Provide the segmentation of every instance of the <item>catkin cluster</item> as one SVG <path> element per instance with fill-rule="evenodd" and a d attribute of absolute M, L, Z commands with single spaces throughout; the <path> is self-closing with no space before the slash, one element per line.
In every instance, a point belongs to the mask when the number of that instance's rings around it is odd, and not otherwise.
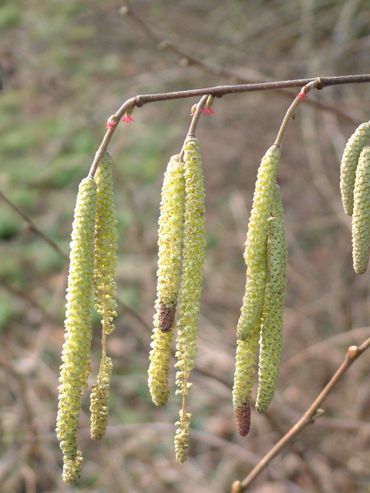
<path fill-rule="evenodd" d="M 247 277 L 246 288 L 237 329 L 237 341 L 233 395 L 233 407 L 240 434 L 244 436 L 248 433 L 250 426 L 250 412 L 258 349 L 259 345 L 259 380 L 256 407 L 259 412 L 264 412 L 272 399 L 277 379 L 281 348 L 281 334 L 285 287 L 286 255 L 286 246 L 282 206 L 279 192 L 276 182 L 276 175 L 279 158 L 279 147 L 273 144 L 262 159 L 258 173 L 249 224 L 244 258 L 247 266 Z"/>
<path fill-rule="evenodd" d="M 343 206 L 346 213 L 352 217 L 352 245 L 353 263 L 354 269 L 357 274 L 363 274 L 367 268 L 369 257 L 370 235 L 370 148 L 367 144 L 370 144 L 370 122 L 365 122 L 359 126 L 349 139 L 344 150 L 341 163 L 341 169 L 340 186 Z"/>
<path fill-rule="evenodd" d="M 91 398 L 92 434 L 96 439 L 103 435 L 106 426 L 109 383 L 112 367 L 111 360 L 106 357 L 105 337 L 113 328 L 113 319 L 115 315 L 115 290 L 114 277 L 117 235 L 114 214 L 110 157 L 106 155 L 95 178 L 85 178 L 80 184 L 74 214 L 66 301 L 65 338 L 62 354 L 62 364 L 60 370 L 58 408 L 56 431 L 63 455 L 63 478 L 67 483 L 78 478 L 83 458 L 77 447 L 77 430 L 83 390 L 86 386 L 90 367 L 90 351 L 92 335 L 92 314 L 95 300 L 96 311 L 102 316 L 103 342 L 102 360 L 97 385 L 93 387 Z"/>
<path fill-rule="evenodd" d="M 177 391 L 182 397 L 182 406 L 175 436 L 175 448 L 177 461 L 183 462 L 187 457 L 191 413 L 186 413 L 186 400 L 190 386 L 189 379 L 190 373 L 194 366 L 197 330 L 199 314 L 205 246 L 205 233 L 204 182 L 198 141 L 194 138 L 190 138 L 185 142 L 183 160 L 176 156 L 172 157 L 167 168 L 164 179 L 160 212 L 158 240 L 159 250 L 156 312 L 154 316 L 154 328 L 152 338 L 148 376 L 149 389 L 154 403 L 160 405 L 166 402 L 169 394 L 168 375 L 172 335 L 175 316 L 177 311 L 176 381 Z"/>

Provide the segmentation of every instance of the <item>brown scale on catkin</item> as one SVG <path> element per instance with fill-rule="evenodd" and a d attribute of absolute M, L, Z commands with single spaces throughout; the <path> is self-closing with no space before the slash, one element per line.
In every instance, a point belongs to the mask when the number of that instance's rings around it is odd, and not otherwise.
<path fill-rule="evenodd" d="M 154 327 L 152 336 L 151 349 L 149 357 L 150 361 L 148 372 L 148 385 L 153 402 L 158 406 L 165 404 L 169 396 L 168 379 L 168 370 L 171 352 L 171 345 L 173 332 L 172 328 L 175 316 L 180 280 L 183 234 L 185 187 L 183 164 L 177 155 L 173 155 L 167 166 L 162 187 L 158 235 L 157 299 L 155 305 L 155 314 L 153 320 Z"/>
<path fill-rule="evenodd" d="M 279 148 L 276 144 L 268 149 L 261 162 L 258 172 L 248 230 L 244 257 L 247 265 L 247 277 L 246 288 L 237 329 L 237 342 L 233 391 L 233 408 L 239 431 L 241 435 L 246 435 L 250 427 L 250 411 L 255 373 L 259 338 L 261 326 L 267 274 L 267 246 L 269 223 L 274 198 L 276 175 L 279 158 Z"/>
<path fill-rule="evenodd" d="M 370 122 L 365 122 L 358 127 L 346 143 L 341 162 L 340 179 L 340 187 L 343 206 L 347 215 L 351 216 L 353 212 L 354 190 L 356 171 L 361 151 L 365 145 L 369 142 L 370 136 Z"/>
<path fill-rule="evenodd" d="M 361 152 L 357 168 L 354 189 L 354 199 L 352 225 L 352 249 L 354 270 L 358 274 L 364 274 L 367 268 L 369 259 L 370 235 L 370 146 L 365 146 Z"/>
<path fill-rule="evenodd" d="M 261 413 L 266 411 L 273 397 L 275 389 L 279 371 L 281 353 L 283 314 L 286 284 L 287 247 L 285 233 L 283 209 L 279 190 L 276 185 L 275 194 L 271 216 L 269 220 L 269 226 L 267 252 L 267 279 L 259 343 L 260 347 L 259 356 L 258 389 L 256 401 L 256 410 Z"/>

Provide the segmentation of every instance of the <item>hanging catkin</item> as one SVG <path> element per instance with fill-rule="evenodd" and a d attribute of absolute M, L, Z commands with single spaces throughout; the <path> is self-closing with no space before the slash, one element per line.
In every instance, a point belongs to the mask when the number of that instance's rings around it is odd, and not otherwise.
<path fill-rule="evenodd" d="M 202 275 L 205 251 L 205 205 L 204 178 L 198 141 L 194 138 L 190 138 L 185 143 L 184 152 L 185 200 L 184 231 L 181 288 L 178 311 L 176 356 L 177 360 L 176 366 L 177 370 L 176 377 L 177 393 L 182 396 L 182 408 L 180 414 L 180 420 L 176 423 L 177 429 L 175 439 L 175 446 L 176 458 L 180 463 L 186 459 L 188 448 L 190 419 L 192 414 L 186 412 L 186 402 L 190 386 L 189 379 L 190 373 L 194 366 L 196 350 L 196 343 L 202 283 Z"/>
<path fill-rule="evenodd" d="M 94 234 L 96 203 L 96 185 L 93 179 L 87 178 L 80 183 L 74 215 L 70 256 L 65 323 L 65 340 L 62 353 L 62 362 L 59 381 L 59 396 L 57 422 L 57 435 L 63 455 L 63 480 L 67 482 L 75 480 L 79 476 L 82 459 L 82 454 L 77 448 L 77 429 L 82 397 L 82 389 L 86 386 L 89 364 L 89 358 L 91 342 L 91 317 L 93 305 Z"/>
<path fill-rule="evenodd" d="M 279 190 L 276 186 L 272 212 L 269 222 L 267 253 L 267 279 L 260 336 L 259 365 L 259 371 L 258 376 L 259 380 L 256 404 L 256 410 L 261 413 L 266 411 L 273 397 L 276 385 L 279 370 L 282 339 L 281 334 L 286 283 L 287 250 L 282 203 Z"/>
<path fill-rule="evenodd" d="M 275 190 L 276 175 L 279 158 L 279 146 L 273 145 L 268 149 L 261 162 L 258 172 L 248 230 L 244 257 L 247 265 L 247 278 L 246 289 L 237 328 L 237 343 L 233 392 L 233 406 L 239 432 L 243 436 L 248 433 L 250 426 L 250 417 L 251 397 L 255 375 L 258 344 L 261 324 L 267 274 L 266 270 L 267 258 L 267 243 L 269 224 Z"/>
<path fill-rule="evenodd" d="M 91 438 L 94 440 L 101 440 L 105 434 L 109 412 L 108 407 L 110 388 L 110 382 L 112 371 L 112 361 L 108 356 L 101 360 L 101 365 L 97 384 L 94 385 L 91 392 L 90 401 L 91 425 Z"/>
<path fill-rule="evenodd" d="M 346 213 L 351 216 L 353 212 L 354 184 L 355 184 L 356 169 L 358 164 L 360 154 L 364 146 L 369 142 L 370 136 L 370 122 L 365 122 L 359 126 L 349 139 L 346 144 L 343 154 L 341 163 L 340 180 L 340 187 L 343 206 Z"/>
<path fill-rule="evenodd" d="M 91 438 L 97 440 L 104 436 L 107 424 L 108 414 L 108 404 L 110 388 L 110 381 L 112 370 L 112 361 L 107 356 L 106 339 L 115 327 L 113 321 L 116 314 L 116 294 L 115 273 L 117 258 L 117 224 L 115 212 L 112 170 L 112 161 L 110 155 L 106 152 L 100 164 L 95 176 L 97 187 L 97 198 L 95 232 L 95 263 L 94 274 L 95 304 L 96 310 L 101 317 L 102 329 L 102 355 L 97 382 L 92 389 L 90 399 L 91 427 Z"/>
<path fill-rule="evenodd" d="M 159 253 L 158 257 L 156 310 L 153 322 L 154 327 L 153 331 L 150 355 L 150 363 L 148 373 L 148 383 L 153 402 L 158 406 L 166 403 L 169 395 L 168 382 L 168 369 L 171 352 L 172 330 L 176 309 L 180 278 L 183 231 L 185 191 L 185 185 L 183 171 L 183 165 L 178 155 L 171 157 L 165 173 L 161 194 L 158 240 Z"/>
<path fill-rule="evenodd" d="M 116 291 L 115 274 L 117 259 L 117 222 L 115 213 L 112 170 L 112 161 L 110 155 L 106 152 L 100 164 L 95 176 L 97 187 L 96 221 L 95 228 L 95 268 L 94 273 L 95 307 L 97 312 L 102 318 L 103 330 L 107 335 L 114 329 L 114 325 L 113 321 L 116 316 Z"/>
<path fill-rule="evenodd" d="M 354 269 L 357 274 L 362 274 L 366 271 L 369 259 L 370 235 L 370 146 L 365 146 L 361 152 L 357 168 L 354 189 L 354 201 L 352 227 L 352 241 L 353 261 Z"/>
<path fill-rule="evenodd" d="M 276 174 L 279 158 L 279 149 L 275 144 L 268 149 L 261 162 L 258 173 L 253 200 L 253 204 L 249 221 L 244 257 L 247 265 L 247 277 L 246 288 L 237 329 L 237 338 L 245 341 L 258 325 L 262 314 L 266 276 L 266 258 L 268 225 L 268 221 L 271 211 L 274 193 Z"/>

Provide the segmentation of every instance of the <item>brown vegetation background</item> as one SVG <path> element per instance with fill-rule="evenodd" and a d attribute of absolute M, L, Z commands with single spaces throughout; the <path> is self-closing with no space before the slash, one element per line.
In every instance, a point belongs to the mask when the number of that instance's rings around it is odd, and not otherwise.
<path fill-rule="evenodd" d="M 116 330 L 108 342 L 114 365 L 108 435 L 100 444 L 89 441 L 88 397 L 84 400 L 79 437 L 85 460 L 79 485 L 63 485 L 61 478 L 61 457 L 54 433 L 60 352 L 63 339 L 63 315 L 67 261 L 39 237 L 6 202 L 0 200 L 0 493 L 42 493 L 46 492 L 133 493 L 222 493 L 228 491 L 233 480 L 242 478 L 258 460 L 300 416 L 340 363 L 346 347 L 370 334 L 369 274 L 356 278 L 351 265 L 350 221 L 342 211 L 339 195 L 339 163 L 344 144 L 358 123 L 369 119 L 370 85 L 351 85 L 311 92 L 309 99 L 330 104 L 335 111 L 323 111 L 304 103 L 291 123 L 283 147 L 279 178 L 285 208 L 289 250 L 288 287 L 285 312 L 283 357 L 277 393 L 266 417 L 254 414 L 251 434 L 245 440 L 237 435 L 232 413 L 230 388 L 234 367 L 235 330 L 245 283 L 245 268 L 242 255 L 257 168 L 261 157 L 273 140 L 291 98 L 276 91 L 227 96 L 215 102 L 216 116 L 202 118 L 198 131 L 206 174 L 208 242 L 197 361 L 190 405 L 194 416 L 190 459 L 183 465 L 175 464 L 172 441 L 179 400 L 173 396 L 167 408 L 155 409 L 147 392 L 146 375 L 156 277 L 156 228 L 162 176 L 168 158 L 179 150 L 186 131 L 193 99 L 152 104 L 134 112 L 134 125 L 120 125 L 109 148 L 115 163 L 116 202 L 119 220 L 118 294 L 121 302 Z M 36 225 L 67 253 L 78 181 L 86 174 L 108 117 L 124 99 L 139 93 L 195 88 L 233 82 L 236 74 L 247 80 L 257 81 L 369 72 L 370 14 L 368 0 L 177 1 L 132 1 L 134 10 L 164 40 L 168 40 L 203 63 L 193 63 L 162 43 L 160 47 L 132 16 L 119 16 L 120 1 L 0 1 L 0 70 L 4 88 L 0 93 L 0 190 L 33 219 Z M 368 353 L 353 366 L 325 404 L 326 415 L 304 430 L 271 464 L 249 490 L 254 493 L 357 493 L 370 491 L 370 410 L 369 357 Z M 99 325 L 96 320 L 90 384 L 94 381 L 99 361 Z"/>

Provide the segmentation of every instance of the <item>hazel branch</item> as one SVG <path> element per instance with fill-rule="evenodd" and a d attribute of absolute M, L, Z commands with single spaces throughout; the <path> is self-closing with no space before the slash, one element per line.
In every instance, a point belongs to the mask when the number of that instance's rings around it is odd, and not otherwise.
<path fill-rule="evenodd" d="M 334 388 L 353 363 L 370 347 L 370 336 L 360 346 L 349 346 L 342 362 L 329 381 L 321 391 L 303 415 L 277 443 L 270 450 L 259 462 L 242 481 L 235 481 L 231 488 L 231 493 L 243 493 L 247 488 L 261 473 L 288 443 L 292 441 L 294 437 L 310 424 L 311 424 L 325 412 L 320 407 L 322 403 L 328 395 Z"/>
<path fill-rule="evenodd" d="M 101 160 L 116 129 L 120 121 L 125 114 L 131 114 L 135 107 L 140 107 L 150 103 L 208 95 L 219 98 L 227 95 L 248 92 L 275 90 L 285 88 L 302 87 L 318 79 L 316 76 L 312 78 L 296 79 L 281 81 L 242 84 L 224 85 L 205 88 L 140 95 L 135 96 L 125 101 L 116 112 L 108 120 L 110 123 L 92 162 L 88 176 L 93 178 Z M 351 75 L 328 77 L 320 77 L 320 83 L 315 87 L 319 89 L 330 86 L 357 83 L 370 83 L 370 74 L 361 74 L 357 75 Z"/>

